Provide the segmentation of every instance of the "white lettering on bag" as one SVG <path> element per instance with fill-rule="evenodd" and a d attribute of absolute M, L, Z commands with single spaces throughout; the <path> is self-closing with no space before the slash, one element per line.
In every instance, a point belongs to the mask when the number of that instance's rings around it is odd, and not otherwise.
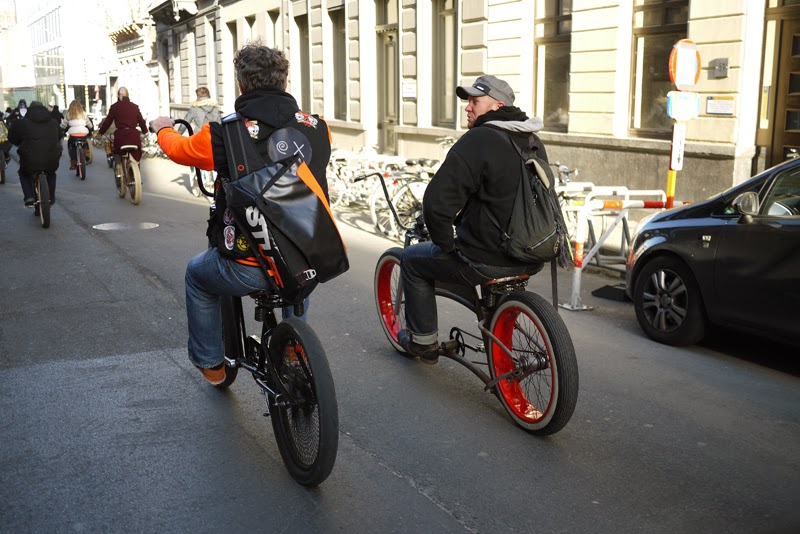
<path fill-rule="evenodd" d="M 251 229 L 252 236 L 254 237 L 263 250 L 270 250 L 269 234 L 265 218 L 257 208 L 252 206 L 250 206 L 245 209 L 246 220 Z"/>

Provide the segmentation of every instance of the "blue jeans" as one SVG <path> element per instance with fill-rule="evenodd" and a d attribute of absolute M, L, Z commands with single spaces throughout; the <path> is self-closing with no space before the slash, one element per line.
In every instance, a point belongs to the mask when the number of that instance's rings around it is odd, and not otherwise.
<path fill-rule="evenodd" d="M 415 343 L 426 345 L 438 342 L 438 318 L 435 293 L 435 282 L 438 281 L 470 287 L 474 287 L 492 279 L 519 275 L 528 272 L 535 272 L 536 268 L 490 266 L 470 260 L 458 253 L 445 253 L 436 245 L 431 242 L 423 242 L 404 248 L 401 260 L 401 277 L 405 299 L 406 329 Z"/>
<path fill-rule="evenodd" d="M 256 291 L 271 288 L 270 282 L 266 279 L 260 267 L 247 266 L 220 255 L 217 248 L 209 248 L 193 258 L 187 266 L 185 278 L 187 320 L 189 333 L 188 350 L 190 361 L 198 367 L 205 368 L 215 367 L 223 363 L 224 349 L 221 321 L 220 296 L 229 296 L 244 297 Z M 284 319 L 294 315 L 292 306 L 284 307 L 282 315 Z M 307 299 L 305 305 L 306 313 L 309 304 Z M 305 320 L 306 314 L 299 318 Z"/>

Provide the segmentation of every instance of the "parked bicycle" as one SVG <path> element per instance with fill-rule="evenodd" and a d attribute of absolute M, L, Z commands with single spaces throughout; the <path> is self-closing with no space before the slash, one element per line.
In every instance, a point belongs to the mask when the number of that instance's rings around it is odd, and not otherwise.
<path fill-rule="evenodd" d="M 568 423 L 576 406 L 578 391 L 578 369 L 575 351 L 568 329 L 557 312 L 557 301 L 552 305 L 535 293 L 526 290 L 529 275 L 489 280 L 478 288 L 437 283 L 436 294 L 460 304 L 476 314 L 479 332 L 475 334 L 457 327 L 452 327 L 448 340 L 440 343 L 439 354 L 464 366 L 484 382 L 485 390 L 494 394 L 517 425 L 536 435 L 548 435 L 557 432 Z M 400 273 L 402 248 L 394 247 L 384 252 L 377 263 L 374 278 L 374 290 L 378 315 L 381 328 L 394 349 L 406 354 L 397 337 L 405 322 L 404 295 Z M 397 225 L 405 230 L 404 246 L 430 239 L 421 216 L 411 225 L 405 224 L 398 215 L 384 183 L 384 191 Z M 466 357 L 466 350 L 483 355 L 486 361 L 472 361 Z M 488 374 L 482 369 L 481 365 L 488 367 Z"/>
<path fill-rule="evenodd" d="M 222 389 L 230 387 L 237 377 L 240 367 L 250 372 L 264 397 L 265 403 L 264 416 L 270 417 L 276 442 L 287 471 L 300 484 L 311 487 L 318 485 L 328 478 L 333 469 L 338 451 L 338 408 L 333 378 L 324 348 L 312 328 L 306 323 L 296 318 L 290 318 L 277 323 L 275 309 L 286 305 L 275 290 L 256 291 L 249 296 L 254 300 L 254 319 L 262 324 L 260 335 L 247 334 L 241 297 L 221 298 L 221 306 L 225 347 L 226 380 L 215 387 Z M 215 191 L 206 187 L 198 169 L 195 169 L 198 187 L 204 195 L 213 197 Z M 184 124 L 191 136 L 192 130 L 188 122 L 176 118 L 175 123 Z M 303 303 L 295 306 L 295 316 L 303 315 Z"/>

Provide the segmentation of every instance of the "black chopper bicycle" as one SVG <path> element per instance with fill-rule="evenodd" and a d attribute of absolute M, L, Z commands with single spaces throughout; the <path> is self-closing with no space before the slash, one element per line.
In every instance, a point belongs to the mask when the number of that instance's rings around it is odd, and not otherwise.
<path fill-rule="evenodd" d="M 436 283 L 436 295 L 450 299 L 472 311 L 476 315 L 479 331 L 477 335 L 454 326 L 450 331 L 449 340 L 440 343 L 439 354 L 464 366 L 485 383 L 485 391 L 495 394 L 515 423 L 534 435 L 548 435 L 556 433 L 568 423 L 575 409 L 578 393 L 578 368 L 575 350 L 568 329 L 559 315 L 554 291 L 554 301 L 552 305 L 540 296 L 526 289 L 529 274 L 490 280 L 477 287 Z M 403 248 L 392 246 L 381 255 L 375 269 L 374 290 L 379 323 L 391 346 L 400 353 L 406 354 L 398 339 L 398 333 L 405 325 L 405 300 L 400 271 Z M 399 227 L 405 230 L 404 247 L 430 239 L 420 215 L 422 211 L 422 199 L 391 199 L 380 172 L 359 178 L 376 175 L 380 178 L 388 204 Z M 486 360 L 474 361 L 467 358 L 467 350 L 480 355 Z M 488 374 L 481 367 L 488 367 Z"/>
<path fill-rule="evenodd" d="M 226 380 L 215 387 L 225 389 L 232 385 L 240 368 L 250 372 L 265 398 L 265 416 L 270 417 L 277 445 L 286 468 L 292 477 L 300 484 L 311 487 L 316 486 L 325 481 L 333 469 L 338 449 L 338 408 L 333 378 L 324 348 L 318 337 L 308 324 L 294 317 L 277 322 L 275 311 L 286 305 L 275 290 L 263 290 L 248 295 L 254 302 L 254 319 L 261 324 L 261 335 L 247 334 L 242 297 L 222 297 L 221 302 L 225 348 Z M 213 197 L 214 193 L 205 187 L 199 169 L 195 169 L 198 186 L 204 195 Z M 192 132 L 190 123 L 176 118 L 173 122 L 185 125 L 190 136 Z M 303 303 L 295 305 L 295 316 L 303 315 Z"/>

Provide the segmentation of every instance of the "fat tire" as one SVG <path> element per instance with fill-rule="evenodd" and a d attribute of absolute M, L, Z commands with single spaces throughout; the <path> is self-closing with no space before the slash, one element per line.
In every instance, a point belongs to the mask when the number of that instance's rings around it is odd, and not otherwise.
<path fill-rule="evenodd" d="M 124 166 L 126 173 L 124 177 L 127 187 L 129 193 L 129 197 L 132 204 L 137 205 L 141 202 L 142 188 L 141 176 L 138 163 L 131 157 Z"/>
<path fill-rule="evenodd" d="M 508 295 L 502 298 L 490 317 L 489 330 L 518 357 L 532 352 L 542 355 L 547 361 L 548 366 L 520 379 L 502 379 L 495 388 L 495 392 L 504 407 L 516 424 L 534 435 L 542 436 L 556 433 L 567 424 L 574 412 L 577 401 L 579 381 L 577 360 L 573 343 L 566 325 L 551 304 L 540 296 L 527 291 Z M 492 379 L 509 371 L 514 367 L 508 355 L 495 343 L 489 339 L 486 344 L 490 375 Z"/>
<path fill-rule="evenodd" d="M 288 472 L 298 483 L 312 488 L 326 480 L 334 466 L 338 448 L 338 410 L 334 382 L 322 344 L 309 325 L 296 318 L 287 318 L 273 330 L 269 343 L 269 356 L 279 379 L 291 388 L 305 390 L 307 402 L 296 407 L 281 407 L 275 397 L 270 397 L 271 420 L 278 448 Z M 284 348 L 294 344 L 301 346 L 303 355 L 297 357 L 305 364 L 300 367 L 290 366 L 284 358 Z"/>
<path fill-rule="evenodd" d="M 50 224 L 50 193 L 46 175 L 42 174 L 35 179 L 35 186 L 38 203 L 38 214 L 43 228 L 49 228 Z"/>
<path fill-rule="evenodd" d="M 393 247 L 384 252 L 377 263 L 374 276 L 374 294 L 378 319 L 382 330 L 392 346 L 398 353 L 407 354 L 398 341 L 398 332 L 405 327 L 405 316 L 404 297 L 400 283 L 400 268 L 403 249 L 399 247 Z M 401 291 L 398 309 L 396 307 L 397 291 Z"/>
<path fill-rule="evenodd" d="M 696 343 L 704 337 L 707 322 L 700 289 L 690 268 L 679 258 L 668 256 L 659 256 L 644 265 L 635 281 L 633 297 L 636 316 L 640 326 L 647 336 L 657 342 L 672 346 L 684 346 Z"/>

